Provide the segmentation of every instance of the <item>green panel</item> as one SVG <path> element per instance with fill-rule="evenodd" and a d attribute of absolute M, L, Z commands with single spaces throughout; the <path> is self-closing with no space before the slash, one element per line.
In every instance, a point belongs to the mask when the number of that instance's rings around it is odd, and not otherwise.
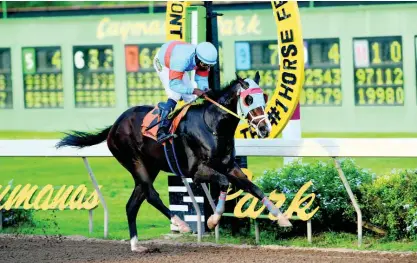
<path fill-rule="evenodd" d="M 114 68 L 113 63 L 114 59 L 112 46 L 108 45 L 102 46 L 73 46 L 74 79 L 75 87 L 74 93 L 75 95 L 75 107 L 80 108 L 113 108 L 116 104 L 115 79 Z"/>
<path fill-rule="evenodd" d="M 23 73 L 28 74 L 34 74 L 36 71 L 36 57 L 35 48 L 25 48 L 23 49 L 22 50 L 22 55 Z"/>
<path fill-rule="evenodd" d="M 10 48 L 1 48 L 0 51 L 0 109 L 13 109 L 13 88 L 12 84 L 13 82 L 11 76 L 12 76 L 11 67 L 11 53 Z"/>
<path fill-rule="evenodd" d="M 340 40 L 337 38 L 323 38 L 319 39 L 305 39 L 304 44 L 306 53 L 305 56 L 305 80 L 302 92 L 300 98 L 300 105 L 308 107 L 337 106 L 342 106 L 343 97 L 341 88 L 342 84 L 340 64 Z"/>
<path fill-rule="evenodd" d="M 62 72 L 61 47 L 37 47 L 35 48 L 24 48 L 22 53 L 24 58 L 23 69 L 24 104 L 26 109 L 45 109 L 64 108 L 64 102 Z"/>
<path fill-rule="evenodd" d="M 156 54 L 159 50 L 162 44 L 163 43 L 158 43 L 154 44 L 135 44 L 137 45 L 130 44 L 125 46 L 126 68 L 127 96 L 127 102 L 129 107 L 140 105 L 155 105 L 159 102 L 167 99 L 164 88 L 153 66 L 153 60 Z"/>
<path fill-rule="evenodd" d="M 353 38 L 353 45 L 354 54 L 355 104 L 357 106 L 404 106 L 404 86 L 403 65 L 402 42 L 401 36 L 388 36 L 386 37 L 369 37 Z"/>
<path fill-rule="evenodd" d="M 128 107 L 144 103 L 154 105 L 165 96 L 152 68 L 147 67 L 157 47 L 165 42 L 165 14 L 142 14 L 138 15 L 89 16 L 12 19 L 0 21 L 0 34 L 8 36 L 2 39 L 2 48 L 10 49 L 11 65 L 5 72 L 0 68 L 0 120 L 0 129 L 46 130 L 91 129 L 111 124 Z M 307 44 L 308 62 L 306 66 L 304 89 L 305 100 L 301 108 L 302 130 L 306 132 L 417 132 L 416 52 L 415 39 L 417 28 L 409 25 L 415 25 L 416 4 L 404 5 L 329 8 L 323 9 L 301 9 L 302 32 Z M 222 11 L 223 16 L 218 17 L 222 84 L 234 79 L 238 62 L 235 49 L 237 42 L 255 45 L 257 41 L 260 64 L 252 63 L 238 71 L 250 72 L 263 71 L 263 87 L 272 92 L 275 84 L 275 72 L 279 68 L 272 58 L 275 50 L 269 48 L 270 44 L 277 44 L 277 29 L 271 9 L 229 11 Z M 381 89 L 375 89 L 375 98 L 385 96 L 384 104 L 376 105 L 356 105 L 360 87 L 355 79 L 354 38 L 401 37 L 402 62 L 393 69 L 402 66 L 404 99 L 399 105 L 391 104 L 391 91 L 387 85 L 382 95 Z M 28 67 L 23 49 L 37 58 L 35 47 L 59 47 L 61 54 L 61 75 L 63 108 L 25 109 L 25 91 L 24 74 L 39 74 L 41 69 Z M 84 62 L 88 65 L 88 50 L 100 49 L 98 59 L 103 65 L 97 69 L 79 69 L 75 67 L 74 47 L 85 47 Z M 113 61 L 110 69 L 104 68 L 107 53 L 100 47 L 111 47 Z M 78 73 L 91 80 L 89 84 L 80 82 L 84 94 L 80 94 L 77 88 L 79 83 Z M 386 61 L 382 66 L 384 86 L 389 79 Z M 138 47 L 138 52 L 129 55 L 125 49 L 129 46 Z M 76 103 L 77 96 L 92 100 L 87 103 Z M 98 79 L 99 85 L 97 90 L 87 90 L 86 86 L 91 88 Z M 114 80 L 113 93 L 110 92 L 110 78 Z M 378 84 L 376 67 L 373 82 Z M 13 84 L 13 89 L 3 88 Z M 4 63 L 0 53 L 0 65 Z M 372 90 L 367 95 L 373 98 Z M 204 30 L 198 30 L 200 36 Z M 381 55 L 385 52 L 381 46 Z M 339 62 L 334 60 L 339 55 Z M 395 76 L 392 70 L 393 83 Z"/>

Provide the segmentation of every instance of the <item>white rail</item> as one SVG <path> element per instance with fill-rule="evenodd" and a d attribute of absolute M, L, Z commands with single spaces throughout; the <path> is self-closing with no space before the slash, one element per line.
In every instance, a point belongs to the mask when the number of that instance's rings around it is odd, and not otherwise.
<path fill-rule="evenodd" d="M 333 158 L 343 184 L 356 211 L 358 219 L 358 246 L 361 246 L 362 240 L 362 218 L 360 209 L 340 166 L 337 157 L 417 157 L 417 139 L 411 138 L 362 138 L 358 139 L 346 138 L 317 138 L 313 139 L 288 140 L 280 139 L 236 139 L 236 156 L 266 156 L 289 157 L 329 157 Z M 87 162 L 87 157 L 110 157 L 112 156 L 105 143 L 82 149 L 68 148 L 55 149 L 55 145 L 59 140 L 0 140 L 0 157 L 78 157 L 83 158 L 94 186 L 97 190 L 104 208 L 105 214 L 105 238 L 108 233 L 108 210 L 93 173 Z"/>

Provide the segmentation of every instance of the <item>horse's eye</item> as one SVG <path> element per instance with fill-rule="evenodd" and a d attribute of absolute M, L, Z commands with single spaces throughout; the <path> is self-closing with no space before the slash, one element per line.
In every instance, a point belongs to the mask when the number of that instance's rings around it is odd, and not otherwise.
<path fill-rule="evenodd" d="M 245 102 L 246 106 L 250 106 L 253 102 L 253 97 L 251 95 L 247 95 L 245 98 Z"/>
<path fill-rule="evenodd" d="M 244 81 L 245 84 L 248 89 L 250 85 L 249 84 L 247 81 Z"/>

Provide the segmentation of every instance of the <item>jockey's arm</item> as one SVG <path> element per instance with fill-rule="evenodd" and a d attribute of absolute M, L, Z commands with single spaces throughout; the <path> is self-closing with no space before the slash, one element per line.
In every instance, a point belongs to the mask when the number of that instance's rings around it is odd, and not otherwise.
<path fill-rule="evenodd" d="M 189 86 L 186 86 L 183 81 L 183 75 L 186 73 L 183 71 L 176 71 L 170 70 L 169 75 L 169 85 L 172 90 L 178 93 L 183 94 L 192 94 L 193 92 L 193 87 Z"/>
<path fill-rule="evenodd" d="M 183 94 L 192 94 L 193 92 L 193 87 L 185 85 L 183 81 L 183 77 L 185 73 L 185 66 L 181 60 L 177 61 L 172 61 L 171 59 L 171 66 L 169 70 L 169 85 L 172 90 L 178 93 Z"/>
<path fill-rule="evenodd" d="M 195 77 L 196 78 L 194 78 L 197 84 L 197 87 L 201 90 L 205 91 L 209 89 L 208 79 L 209 71 L 209 70 L 204 71 L 200 70 L 196 70 Z"/>

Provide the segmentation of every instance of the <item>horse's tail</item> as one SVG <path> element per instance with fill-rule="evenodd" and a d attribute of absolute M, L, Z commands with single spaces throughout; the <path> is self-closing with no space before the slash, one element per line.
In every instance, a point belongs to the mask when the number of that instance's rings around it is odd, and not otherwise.
<path fill-rule="evenodd" d="M 76 147 L 81 148 L 98 144 L 106 140 L 112 126 L 110 126 L 102 130 L 97 133 L 90 133 L 79 131 L 71 131 L 71 133 L 64 133 L 68 135 L 66 136 L 57 143 L 55 147 L 58 148 L 65 146 L 72 146 Z"/>

